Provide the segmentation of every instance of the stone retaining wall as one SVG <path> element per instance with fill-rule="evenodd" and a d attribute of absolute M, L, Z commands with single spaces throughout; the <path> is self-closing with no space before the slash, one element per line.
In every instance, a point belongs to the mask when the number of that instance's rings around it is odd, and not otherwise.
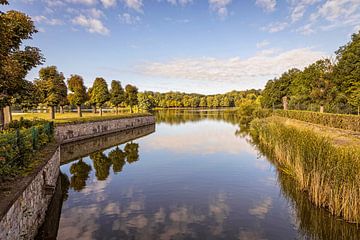
<path fill-rule="evenodd" d="M 92 138 L 64 144 L 61 147 L 61 163 L 64 163 L 90 155 L 93 152 L 110 148 L 111 147 L 145 136 L 154 132 L 155 130 L 155 124 L 150 124 L 152 125 L 148 125 L 132 129 L 122 131 L 121 133 L 113 133 L 105 135 Z"/>
<path fill-rule="evenodd" d="M 36 174 L 33 179 L 11 206 L 0 222 L 0 239 L 9 240 L 32 239 L 36 236 L 38 229 L 44 221 L 46 210 L 52 198 L 54 189 L 59 174 L 60 158 L 60 150 L 58 147 L 57 149 L 50 159 Z"/>
<path fill-rule="evenodd" d="M 150 125 L 155 123 L 155 116 L 145 116 L 143 117 L 139 117 L 118 119 L 108 120 L 93 122 L 80 123 L 76 124 L 62 125 L 57 126 L 55 130 L 55 139 L 60 143 L 66 143 L 80 140 L 93 137 L 115 132 L 123 130 L 126 130 L 142 126 Z"/>

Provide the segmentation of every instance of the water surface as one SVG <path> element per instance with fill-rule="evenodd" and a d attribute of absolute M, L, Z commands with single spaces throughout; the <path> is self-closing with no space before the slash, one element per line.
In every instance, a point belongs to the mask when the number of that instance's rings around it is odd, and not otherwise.
<path fill-rule="evenodd" d="M 58 224 L 57 239 L 64 239 L 360 239 L 359 232 L 356 226 L 337 220 L 324 211 L 314 208 L 302 193 L 298 192 L 289 178 L 278 173 L 275 167 L 250 143 L 251 139 L 240 131 L 234 114 L 228 112 L 208 111 L 199 112 L 189 111 L 164 111 L 157 113 L 156 131 L 146 130 L 149 135 L 75 159 L 61 166 L 63 201 Z"/>

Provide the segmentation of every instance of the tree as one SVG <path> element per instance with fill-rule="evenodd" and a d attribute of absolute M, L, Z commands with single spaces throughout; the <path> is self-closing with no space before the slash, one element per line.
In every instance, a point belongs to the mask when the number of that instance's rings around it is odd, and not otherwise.
<path fill-rule="evenodd" d="M 150 111 L 155 105 L 153 100 L 151 96 L 149 96 L 145 93 L 138 93 L 137 97 L 138 101 L 138 105 L 139 109 L 140 109 L 144 111 Z"/>
<path fill-rule="evenodd" d="M 13 94 L 12 103 L 13 104 L 19 107 L 23 110 L 30 110 L 36 107 L 37 107 L 40 102 L 39 93 L 38 89 L 35 86 L 33 82 L 25 80 L 23 83 L 22 87 L 14 96 Z"/>
<path fill-rule="evenodd" d="M 79 118 L 80 117 L 82 117 L 81 106 L 81 105 L 85 103 L 87 99 L 86 87 L 84 86 L 84 82 L 82 77 L 78 75 L 71 75 L 71 77 L 67 80 L 69 89 L 72 93 L 68 97 L 70 104 L 77 106 L 77 110 Z"/>
<path fill-rule="evenodd" d="M 106 102 L 110 99 L 110 95 L 108 90 L 108 86 L 104 78 L 98 77 L 94 81 L 91 93 L 91 101 L 95 103 L 99 108 L 100 111 L 99 112 L 100 116 L 102 116 L 102 108 L 104 103 Z"/>
<path fill-rule="evenodd" d="M 334 69 L 334 79 L 337 86 L 337 91 L 343 94 L 347 97 L 349 103 L 359 109 L 358 97 L 360 90 L 360 31 L 357 33 L 352 35 L 352 38 L 350 42 L 344 46 L 340 47 L 340 48 L 336 53 L 338 62 Z"/>
<path fill-rule="evenodd" d="M 40 69 L 39 74 L 39 79 L 35 80 L 35 84 L 38 89 L 40 94 L 41 102 L 45 103 L 50 109 L 50 115 L 51 119 L 55 119 L 55 107 L 60 104 L 60 103 L 66 96 L 66 86 L 64 80 L 65 78 L 61 72 L 59 73 L 56 66 L 43 67 L 45 68 Z"/>
<path fill-rule="evenodd" d="M 121 82 L 119 81 L 113 80 L 111 83 L 110 97 L 110 101 L 113 106 L 115 106 L 116 110 L 116 114 L 118 114 L 118 109 L 121 104 L 125 101 L 125 94 L 124 90 L 121 85 Z"/>
<path fill-rule="evenodd" d="M 61 91 L 61 98 L 59 103 L 60 109 L 60 113 L 63 114 L 64 112 L 64 106 L 69 105 L 69 101 L 67 97 L 67 87 L 64 81 L 62 81 L 62 83 L 60 85 L 59 91 Z"/>
<path fill-rule="evenodd" d="M 4 107 L 10 105 L 12 96 L 19 91 L 24 83 L 24 79 L 28 72 L 34 67 L 41 64 L 44 59 L 39 49 L 34 47 L 27 46 L 21 48 L 24 40 L 28 40 L 32 38 L 33 34 L 37 32 L 33 22 L 28 16 L 23 13 L 16 11 L 9 11 L 5 13 L 0 11 L 0 89 L 0 128 L 3 128 L 4 124 Z M 0 5 L 8 4 L 7 1 L 1 0 Z"/>
<path fill-rule="evenodd" d="M 138 99 L 137 97 L 138 91 L 137 87 L 136 87 L 132 85 L 128 84 L 125 88 L 125 102 L 130 108 L 130 113 L 134 112 L 133 111 L 133 106 L 137 105 L 138 103 Z"/>
<path fill-rule="evenodd" d="M 357 114 L 360 115 L 360 82 L 356 82 L 348 89 L 347 93 L 349 94 L 349 100 L 348 100 L 350 104 L 356 107 L 357 107 Z"/>

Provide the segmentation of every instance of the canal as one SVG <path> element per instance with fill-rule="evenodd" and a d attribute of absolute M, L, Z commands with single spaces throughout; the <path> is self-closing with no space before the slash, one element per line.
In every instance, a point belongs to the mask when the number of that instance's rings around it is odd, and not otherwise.
<path fill-rule="evenodd" d="M 359 229 L 355 226 L 336 219 L 323 210 L 315 208 L 308 202 L 305 195 L 296 190 L 296 186 L 289 177 L 280 173 L 236 123 L 236 117 L 233 113 L 224 111 L 158 111 L 156 129 L 138 137 L 105 149 L 97 150 L 87 147 L 83 156 L 66 161 L 61 167 L 62 174 L 58 193 L 55 197 L 41 232 L 45 236 L 53 235 L 60 239 L 255 239 L 360 239 Z"/>

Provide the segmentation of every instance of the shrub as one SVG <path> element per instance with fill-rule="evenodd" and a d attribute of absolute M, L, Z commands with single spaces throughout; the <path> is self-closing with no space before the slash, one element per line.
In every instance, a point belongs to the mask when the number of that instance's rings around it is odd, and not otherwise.
<path fill-rule="evenodd" d="M 41 125 L 38 124 L 28 129 L 17 129 L 14 131 L 7 131 L 6 133 L 0 134 L 0 178 L 8 176 L 12 176 L 18 173 L 22 169 L 26 168 L 30 162 L 30 160 L 35 150 L 40 148 L 50 142 L 53 138 L 53 126 L 52 122 L 48 122 Z M 16 126 L 25 126 L 24 121 L 21 125 Z"/>
<path fill-rule="evenodd" d="M 330 127 L 360 132 L 360 116 L 353 115 L 335 114 L 315 112 L 308 111 L 290 110 L 286 111 L 282 110 L 275 110 L 273 114 L 274 115 L 289 118 L 295 119 L 312 123 L 319 124 Z"/>

